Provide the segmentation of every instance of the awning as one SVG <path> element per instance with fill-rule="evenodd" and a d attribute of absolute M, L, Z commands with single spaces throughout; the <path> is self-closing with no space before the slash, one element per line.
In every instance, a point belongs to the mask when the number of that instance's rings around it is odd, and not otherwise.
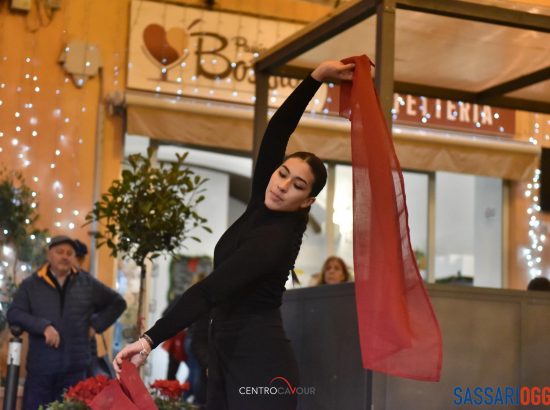
<path fill-rule="evenodd" d="M 300 71 L 307 72 L 326 59 L 336 60 L 355 55 L 367 54 L 380 70 L 381 81 L 394 92 L 486 104 L 493 106 L 538 112 L 550 113 L 550 8 L 542 6 L 533 6 L 506 1 L 487 0 L 475 2 L 468 1 L 398 0 L 350 0 L 337 8 L 323 19 L 312 23 L 263 53 L 256 63 L 256 71 L 301 76 Z M 377 17 L 381 19 L 377 34 Z"/>
<path fill-rule="evenodd" d="M 194 100 L 169 98 L 140 92 L 129 91 L 126 95 L 127 113 L 127 133 L 147 136 L 162 143 L 193 146 L 252 155 L 253 111 L 251 107 Z M 445 171 L 481 175 L 513 180 L 521 180 L 530 177 L 538 165 L 540 148 L 529 143 L 488 137 L 477 137 L 447 132 L 394 126 L 393 133 L 397 154 L 403 168 L 424 171 Z M 324 160 L 351 163 L 351 151 L 349 137 L 349 123 L 345 120 L 317 115 L 313 116 L 305 114 L 289 145 L 289 152 L 301 150 L 314 152 Z"/>

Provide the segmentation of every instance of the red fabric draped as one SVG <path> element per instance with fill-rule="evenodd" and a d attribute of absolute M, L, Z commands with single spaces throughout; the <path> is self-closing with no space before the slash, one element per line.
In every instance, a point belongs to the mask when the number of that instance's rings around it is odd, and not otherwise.
<path fill-rule="evenodd" d="M 439 326 L 418 270 L 414 254 L 411 248 L 403 176 L 374 86 L 371 74 L 371 61 L 364 55 L 343 60 L 344 63 L 355 63 L 353 80 L 341 83 L 340 115 L 351 120 L 353 184 L 353 241 L 356 300 L 360 341 L 363 367 L 397 376 L 429 381 L 438 381 L 440 377 L 442 354 L 442 344 Z"/>

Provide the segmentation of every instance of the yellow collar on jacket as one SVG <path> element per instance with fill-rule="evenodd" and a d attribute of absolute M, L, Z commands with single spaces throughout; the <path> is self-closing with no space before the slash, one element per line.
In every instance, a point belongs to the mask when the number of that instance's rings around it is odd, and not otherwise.
<path fill-rule="evenodd" d="M 42 279 L 49 285 L 54 288 L 56 288 L 55 284 L 47 274 L 50 265 L 46 262 L 42 267 L 38 269 L 37 273 L 38 277 Z M 72 267 L 71 270 L 71 274 L 75 274 L 79 272 L 76 268 Z"/>

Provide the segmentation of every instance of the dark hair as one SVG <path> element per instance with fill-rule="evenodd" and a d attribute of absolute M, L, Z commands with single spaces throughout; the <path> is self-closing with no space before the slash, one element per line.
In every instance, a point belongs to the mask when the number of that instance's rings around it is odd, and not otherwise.
<path fill-rule="evenodd" d="M 88 253 L 88 249 L 86 244 L 77 239 L 74 240 L 74 241 L 76 245 L 75 252 L 76 250 L 76 257 L 79 258 L 84 258 Z"/>
<path fill-rule="evenodd" d="M 549 281 L 546 277 L 540 276 L 535 278 L 534 278 L 530 281 L 528 285 L 527 290 L 546 291 L 550 291 L 550 279 Z"/>
<path fill-rule="evenodd" d="M 300 151 L 291 154 L 286 157 L 285 161 L 291 158 L 298 158 L 306 162 L 310 166 L 314 179 L 311 189 L 310 196 L 316 197 L 325 186 L 327 178 L 327 172 L 322 160 L 312 153 Z M 300 224 L 296 226 L 295 233 L 293 254 L 290 265 L 291 266 L 290 271 L 292 275 L 293 283 L 300 284 L 298 279 L 294 270 L 296 260 L 301 247 L 303 235 L 307 227 L 309 216 L 310 206 L 301 211 L 303 215 Z"/>
<path fill-rule="evenodd" d="M 291 154 L 286 157 L 285 161 L 291 158 L 298 158 L 306 162 L 310 166 L 314 179 L 312 186 L 310 196 L 316 197 L 321 191 L 324 187 L 326 183 L 327 179 L 327 172 L 324 164 L 321 159 L 314 154 L 309 152 L 304 152 L 300 151 Z"/>
<path fill-rule="evenodd" d="M 350 278 L 350 275 L 346 264 L 343 259 L 337 256 L 329 256 L 325 261 L 323 265 L 321 270 L 318 284 L 320 285 L 322 284 L 326 284 L 325 275 L 325 273 L 327 269 L 330 262 L 335 261 L 339 263 L 344 274 L 344 279 L 341 283 L 348 282 L 349 282 Z"/>

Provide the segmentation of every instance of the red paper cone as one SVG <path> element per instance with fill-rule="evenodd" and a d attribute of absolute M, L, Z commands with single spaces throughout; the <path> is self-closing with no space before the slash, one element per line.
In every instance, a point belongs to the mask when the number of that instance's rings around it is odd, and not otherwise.
<path fill-rule="evenodd" d="M 136 410 L 138 409 L 123 391 L 119 382 L 114 378 L 94 399 L 90 405 L 92 410 Z"/>
<path fill-rule="evenodd" d="M 122 366 L 122 370 L 120 376 L 120 382 L 125 392 L 127 393 L 131 400 L 139 410 L 158 410 L 152 398 L 144 384 L 135 366 L 128 361 L 123 361 Z"/>

